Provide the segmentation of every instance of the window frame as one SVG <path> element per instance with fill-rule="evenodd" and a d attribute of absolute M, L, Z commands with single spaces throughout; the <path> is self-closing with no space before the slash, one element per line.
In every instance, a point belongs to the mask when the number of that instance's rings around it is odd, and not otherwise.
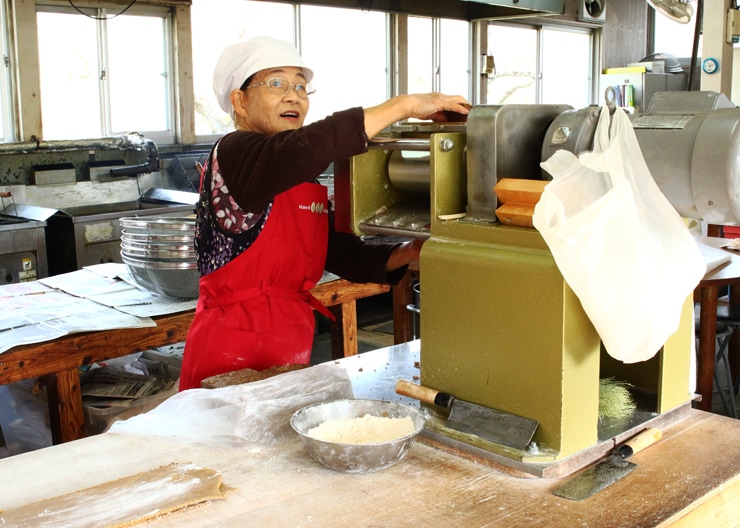
<path fill-rule="evenodd" d="M 0 134 L 0 143 L 10 143 L 15 141 L 18 136 L 16 113 L 16 107 L 17 101 L 14 78 L 15 65 L 10 28 L 10 0 L 0 0 L 0 50 L 3 62 L 0 72 L 0 119 L 2 123 L 2 134 Z"/>
<path fill-rule="evenodd" d="M 166 80 L 165 87 L 165 98 L 167 105 L 164 111 L 166 130 L 138 130 L 112 131 L 110 96 L 110 83 L 108 78 L 99 81 L 100 108 L 101 119 L 100 128 L 101 137 L 115 136 L 131 132 L 137 132 L 159 144 L 175 144 L 178 136 L 177 125 L 177 94 L 176 83 L 177 75 L 174 57 L 175 40 L 173 36 L 175 20 L 172 11 L 169 7 L 154 5 L 141 5 L 137 3 L 118 16 L 145 16 L 162 19 L 164 63 Z M 94 20 L 96 28 L 96 56 L 98 61 L 99 73 L 108 70 L 108 45 L 107 20 Z M 101 3 L 94 6 L 85 6 L 80 9 L 91 16 L 112 19 L 116 13 L 120 13 L 124 6 Z M 69 6 L 40 2 L 36 2 L 34 9 L 36 15 L 40 12 L 69 14 L 79 16 L 86 16 Z M 37 72 L 40 81 L 41 71 Z M 41 125 L 43 131 L 43 121 Z"/>
<path fill-rule="evenodd" d="M 550 31 L 565 32 L 589 36 L 589 78 L 590 82 L 589 93 L 589 101 L 586 106 L 598 103 L 598 98 L 600 70 L 598 67 L 597 55 L 598 47 L 596 31 L 591 28 L 549 24 L 544 24 L 539 28 L 538 35 L 538 67 L 539 71 L 538 96 L 538 101 L 541 101 L 543 93 L 543 72 L 544 70 L 542 58 L 543 48 L 546 44 L 542 36 L 544 31 Z"/>
<path fill-rule="evenodd" d="M 599 54 L 601 42 L 600 37 L 600 30 L 595 28 L 560 24 L 534 23 L 528 23 L 505 20 L 487 21 L 483 30 L 486 34 L 485 40 L 486 48 L 488 43 L 487 35 L 491 26 L 504 26 L 516 28 L 527 28 L 535 31 L 537 56 L 535 60 L 536 67 L 535 76 L 535 104 L 542 104 L 543 90 L 543 75 L 544 71 L 543 62 L 543 46 L 545 45 L 543 35 L 545 31 L 571 32 L 588 35 L 590 39 L 589 54 L 590 85 L 589 94 L 589 102 L 586 106 L 595 104 L 598 99 L 600 67 Z M 487 104 L 487 89 L 481 89 L 479 104 Z M 481 49 L 479 53 L 484 54 L 488 53 L 488 49 Z"/>
<path fill-rule="evenodd" d="M 71 8 L 66 0 L 38 0 L 28 3 L 17 3 L 10 0 L 0 0 L 7 5 L 7 32 L 9 40 L 11 96 L 13 141 L 38 141 L 42 134 L 41 111 L 38 96 L 39 74 L 31 59 L 37 51 L 37 31 L 35 21 L 36 9 Z M 193 102 L 192 65 L 191 0 L 139 0 L 130 10 L 133 14 L 152 9 L 168 15 L 169 20 L 166 46 L 168 50 L 169 130 L 164 138 L 154 133 L 159 144 L 174 145 L 191 145 L 211 141 L 213 137 L 195 136 Z M 509 23 L 513 25 L 532 25 L 528 19 L 514 20 L 476 20 L 468 22 L 470 39 L 468 60 L 469 68 L 469 99 L 476 104 L 486 104 L 480 95 L 486 93 L 479 88 L 485 80 L 481 75 L 481 55 L 486 53 L 486 39 L 481 28 L 490 23 Z M 404 20 L 410 15 L 388 13 L 389 29 L 386 41 L 388 72 L 386 80 L 390 97 L 402 92 L 402 83 L 399 78 L 406 74 L 404 67 L 407 61 L 397 53 L 406 46 L 402 41 Z M 592 100 L 597 101 L 599 69 L 601 53 L 601 29 L 553 20 L 543 22 L 559 31 L 571 27 L 589 30 L 592 36 Z M 126 0 L 112 1 L 79 0 L 88 9 L 106 9 L 110 12 L 119 12 L 129 4 Z M 300 47 L 300 13 L 296 18 L 293 30 Z M 300 2 L 289 2 L 300 12 Z"/>

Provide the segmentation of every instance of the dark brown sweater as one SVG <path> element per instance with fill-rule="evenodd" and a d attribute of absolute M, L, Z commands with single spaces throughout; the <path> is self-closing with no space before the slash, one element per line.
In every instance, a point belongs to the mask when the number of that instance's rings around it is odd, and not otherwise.
<path fill-rule="evenodd" d="M 333 161 L 366 152 L 368 140 L 364 131 L 364 111 L 358 107 L 335 113 L 331 116 L 298 129 L 267 135 L 245 131 L 236 131 L 223 137 L 218 148 L 218 160 L 222 176 L 232 196 L 244 211 L 256 213 L 263 212 L 276 195 L 298 184 L 315 180 Z M 398 244 L 366 243 L 354 235 L 335 231 L 333 213 L 329 215 L 329 242 L 325 270 L 355 282 L 397 283 L 405 272 L 406 266 L 386 274 L 384 267 L 391 252 Z"/>

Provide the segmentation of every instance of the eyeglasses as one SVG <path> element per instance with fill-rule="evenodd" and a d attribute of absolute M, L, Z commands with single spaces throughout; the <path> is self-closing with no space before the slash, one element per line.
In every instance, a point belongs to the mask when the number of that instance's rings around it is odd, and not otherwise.
<path fill-rule="evenodd" d="M 288 93 L 292 86 L 294 88 L 297 94 L 300 98 L 306 99 L 316 91 L 310 83 L 300 83 L 294 84 L 282 78 L 277 77 L 275 78 L 270 78 L 262 82 L 246 86 L 244 90 L 254 87 L 265 85 L 271 93 L 282 96 Z"/>

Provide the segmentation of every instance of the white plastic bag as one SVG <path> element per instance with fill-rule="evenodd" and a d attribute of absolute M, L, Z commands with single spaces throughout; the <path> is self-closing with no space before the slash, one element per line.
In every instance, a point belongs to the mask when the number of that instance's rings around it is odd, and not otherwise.
<path fill-rule="evenodd" d="M 652 179 L 628 117 L 622 110 L 616 109 L 610 122 L 609 108 L 604 106 L 599 117 L 593 151 L 576 156 L 566 151 L 558 151 L 541 165 L 553 178 L 544 191 L 533 215 L 533 223 L 545 239 L 565 280 L 576 294 L 610 355 L 625 363 L 644 361 L 654 356 L 678 327 L 683 303 L 707 271 L 705 262 L 686 225 Z"/>
<path fill-rule="evenodd" d="M 208 445 L 221 446 L 237 446 L 247 443 L 259 443 L 272 444 L 282 441 L 292 433 L 289 422 L 291 415 L 300 408 L 315 403 L 353 397 L 351 382 L 345 369 L 334 364 L 324 364 L 285 373 L 259 381 L 213 389 L 190 389 L 174 395 L 149 412 L 121 421 L 114 422 L 107 432 L 126 435 L 145 436 L 151 435 L 177 437 Z"/>
<path fill-rule="evenodd" d="M 38 392 L 34 391 L 35 379 L 28 379 L 5 385 L 0 385 L 0 426 L 7 448 L 7 454 L 10 456 L 32 451 L 53 445 L 52 439 L 46 395 L 44 391 Z"/>

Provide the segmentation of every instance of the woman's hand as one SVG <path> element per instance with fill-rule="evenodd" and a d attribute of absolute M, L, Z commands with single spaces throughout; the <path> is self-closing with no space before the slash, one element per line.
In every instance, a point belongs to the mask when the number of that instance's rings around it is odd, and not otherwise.
<path fill-rule="evenodd" d="M 404 243 L 393 251 L 386 263 L 385 271 L 389 272 L 408 264 L 410 270 L 419 270 L 419 264 L 420 252 L 424 242 L 421 240 L 413 240 Z"/>
<path fill-rule="evenodd" d="M 451 96 L 439 93 L 428 93 L 396 96 L 377 106 L 365 109 L 365 130 L 368 138 L 372 138 L 393 123 L 410 118 L 426 120 L 432 119 L 438 121 L 445 121 L 444 112 L 449 111 L 466 117 L 472 105 L 462 96 Z"/>
<path fill-rule="evenodd" d="M 427 94 L 420 94 L 405 96 L 410 98 L 411 108 L 410 113 L 404 118 L 415 118 L 425 120 L 429 120 L 437 116 L 443 115 L 445 111 L 455 112 L 466 116 L 472 106 L 466 99 L 461 96 L 450 96 L 439 93 L 431 93 Z"/>

